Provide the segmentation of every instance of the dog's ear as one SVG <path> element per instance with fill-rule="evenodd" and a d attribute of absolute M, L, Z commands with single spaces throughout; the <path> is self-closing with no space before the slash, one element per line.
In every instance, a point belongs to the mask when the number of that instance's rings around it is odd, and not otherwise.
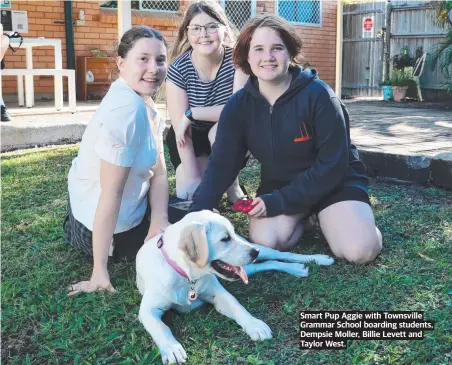
<path fill-rule="evenodd" d="M 199 223 L 195 223 L 188 226 L 183 229 L 180 236 L 179 245 L 179 249 L 194 263 L 201 268 L 207 265 L 209 252 L 208 247 L 207 235 L 205 226 Z"/>

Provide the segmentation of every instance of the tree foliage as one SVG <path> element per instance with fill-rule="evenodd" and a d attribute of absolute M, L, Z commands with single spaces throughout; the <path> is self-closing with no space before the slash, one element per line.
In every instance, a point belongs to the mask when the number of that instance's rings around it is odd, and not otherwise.
<path fill-rule="evenodd" d="M 446 0 L 444 1 L 435 1 L 431 2 L 436 11 L 437 19 L 437 23 L 448 30 L 448 32 L 445 39 L 433 46 L 430 54 L 429 61 L 431 69 L 434 70 L 438 64 L 441 72 L 447 79 L 445 85 L 446 89 L 452 91 L 452 22 L 449 18 L 449 12 L 452 11 L 452 0 Z"/>
<path fill-rule="evenodd" d="M 445 28 L 451 27 L 452 23 L 450 19 L 449 18 L 449 13 L 452 9 L 452 0 L 442 0 L 440 1 L 433 1 L 430 3 L 434 8 L 436 11 L 436 20 L 439 25 Z"/>

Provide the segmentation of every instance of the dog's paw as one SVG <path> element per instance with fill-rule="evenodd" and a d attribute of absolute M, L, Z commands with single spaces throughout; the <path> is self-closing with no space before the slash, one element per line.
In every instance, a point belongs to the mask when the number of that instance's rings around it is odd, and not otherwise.
<path fill-rule="evenodd" d="M 272 332 L 269 326 L 264 322 L 258 319 L 253 317 L 249 321 L 244 327 L 244 331 L 248 334 L 253 341 L 262 341 L 273 338 L 272 337 Z"/>
<path fill-rule="evenodd" d="M 313 255 L 313 258 L 315 262 L 319 265 L 327 266 L 333 264 L 335 259 L 327 255 L 317 254 L 318 255 Z"/>
<path fill-rule="evenodd" d="M 187 355 L 184 349 L 180 343 L 176 342 L 169 345 L 162 349 L 160 349 L 162 361 L 163 364 L 177 364 L 186 363 L 187 359 Z"/>
<path fill-rule="evenodd" d="M 283 263 L 284 265 L 284 269 L 287 273 L 295 276 L 299 278 L 306 277 L 309 275 L 309 268 L 304 265 L 305 264 L 297 263 Z"/>

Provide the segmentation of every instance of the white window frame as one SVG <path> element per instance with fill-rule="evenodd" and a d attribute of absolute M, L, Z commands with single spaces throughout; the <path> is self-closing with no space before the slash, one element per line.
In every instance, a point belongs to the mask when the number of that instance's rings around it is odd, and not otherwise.
<path fill-rule="evenodd" d="M 320 7 L 320 22 L 319 24 L 309 23 L 288 21 L 292 24 L 297 25 L 307 26 L 316 27 L 322 27 L 323 21 L 323 4 L 322 6 L 323 1 L 321 0 L 319 1 Z M 282 17 L 287 20 L 284 16 L 280 15 L 279 12 L 279 0 L 276 0 L 276 14 L 281 16 Z M 306 0 L 309 1 L 311 0 Z"/>
<path fill-rule="evenodd" d="M 179 8 L 177 11 L 165 10 L 149 9 L 145 8 L 144 9 L 142 5 L 143 1 L 147 1 L 145 0 L 140 0 L 139 3 L 139 9 L 140 11 L 153 12 L 161 13 L 176 14 L 179 12 L 181 3 L 181 0 L 179 0 Z"/>

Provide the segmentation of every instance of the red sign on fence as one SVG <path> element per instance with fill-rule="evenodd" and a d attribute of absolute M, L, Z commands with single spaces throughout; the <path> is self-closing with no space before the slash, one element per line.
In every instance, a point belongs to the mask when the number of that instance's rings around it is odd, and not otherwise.
<path fill-rule="evenodd" d="M 363 21 L 363 27 L 365 31 L 372 31 L 373 27 L 373 18 L 371 17 L 365 17 Z"/>
<path fill-rule="evenodd" d="M 363 31 L 362 37 L 365 38 L 371 38 L 373 37 L 374 27 L 374 17 L 372 16 L 365 16 L 367 17 L 363 17 L 363 24 L 362 33 Z"/>

